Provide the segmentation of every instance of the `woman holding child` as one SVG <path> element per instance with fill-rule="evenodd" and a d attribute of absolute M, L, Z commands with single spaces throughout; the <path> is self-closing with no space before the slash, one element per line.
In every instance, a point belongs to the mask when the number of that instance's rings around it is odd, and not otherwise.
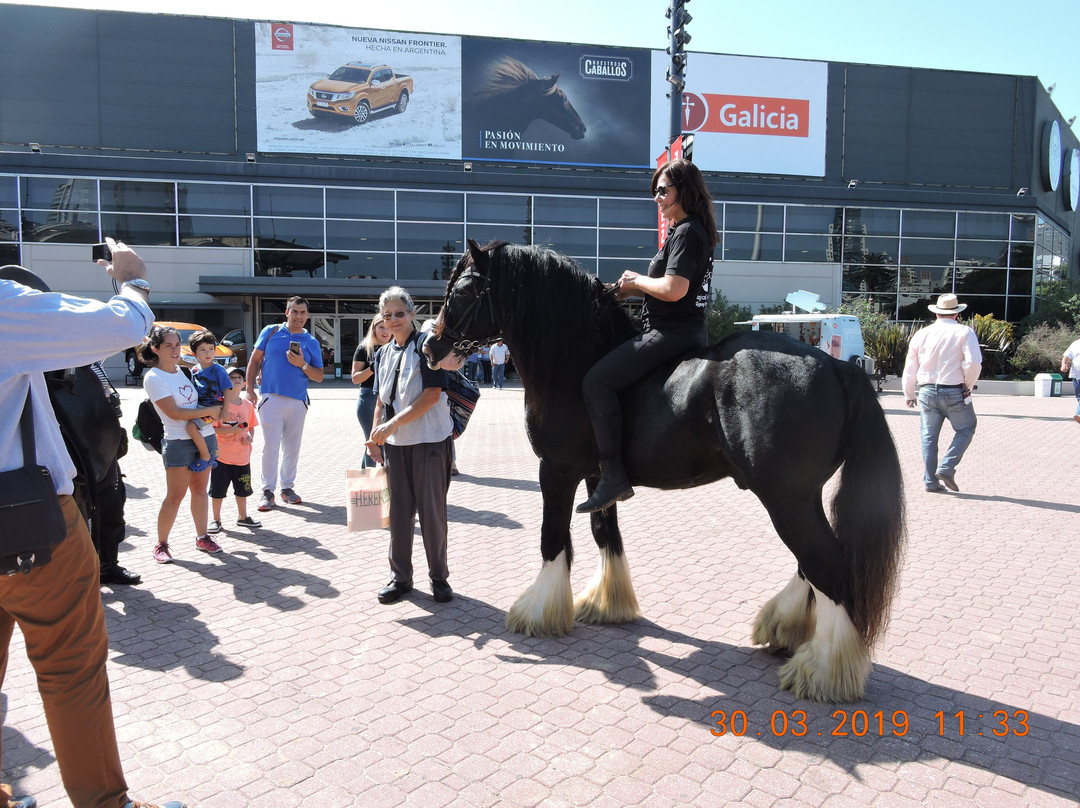
<path fill-rule="evenodd" d="M 192 471 L 190 467 L 199 459 L 200 450 L 187 432 L 187 422 L 208 417 L 214 419 L 220 416 L 221 406 L 200 407 L 195 386 L 189 376 L 180 369 L 180 338 L 175 329 L 155 326 L 139 350 L 139 360 L 149 368 L 143 376 L 143 387 L 162 421 L 164 432 L 162 452 L 166 473 L 167 490 L 158 515 L 156 545 L 152 555 L 157 563 L 171 563 L 172 559 L 168 544 L 168 538 L 185 495 L 190 492 L 190 507 L 197 534 L 196 548 L 204 552 L 217 553 L 221 548 L 207 535 L 209 464 L 201 471 Z M 217 441 L 212 423 L 203 423 L 199 430 L 212 459 L 217 454 Z"/>

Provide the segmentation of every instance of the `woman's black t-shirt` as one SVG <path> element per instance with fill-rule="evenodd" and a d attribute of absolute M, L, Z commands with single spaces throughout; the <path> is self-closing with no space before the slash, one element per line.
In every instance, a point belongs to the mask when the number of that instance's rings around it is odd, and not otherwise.
<path fill-rule="evenodd" d="M 709 300 L 713 262 L 709 236 L 701 220 L 692 215 L 670 227 L 665 243 L 649 265 L 648 277 L 659 278 L 672 274 L 689 279 L 689 288 L 685 296 L 677 301 L 665 301 L 646 295 L 643 313 L 645 327 L 664 332 L 687 334 L 697 334 L 703 329 Z"/>
<path fill-rule="evenodd" d="M 368 368 L 372 369 L 373 359 L 369 358 L 362 341 L 357 347 L 353 356 L 353 362 L 364 362 Z M 359 388 L 373 388 L 374 384 L 374 372 L 366 380 L 360 383 Z"/>

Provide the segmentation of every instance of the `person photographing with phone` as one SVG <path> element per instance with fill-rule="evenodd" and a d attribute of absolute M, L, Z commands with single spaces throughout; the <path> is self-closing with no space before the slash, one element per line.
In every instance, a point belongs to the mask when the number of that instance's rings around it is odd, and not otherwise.
<path fill-rule="evenodd" d="M 267 326 L 259 334 L 247 368 L 248 398 L 257 408 L 263 435 L 261 470 L 263 491 L 258 510 L 264 512 L 275 508 L 275 490 L 280 479 L 282 502 L 293 505 L 303 502 L 294 489 L 305 420 L 309 404 L 308 383 L 321 383 L 324 378 L 321 344 L 305 328 L 310 315 L 308 301 L 296 295 L 286 302 L 285 322 Z"/>

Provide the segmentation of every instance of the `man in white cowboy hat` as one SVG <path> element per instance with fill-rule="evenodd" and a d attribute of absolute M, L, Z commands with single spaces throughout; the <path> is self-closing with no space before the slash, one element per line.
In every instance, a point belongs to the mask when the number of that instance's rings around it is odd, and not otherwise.
<path fill-rule="evenodd" d="M 982 358 L 975 332 L 970 327 L 957 323 L 957 315 L 966 309 L 966 304 L 960 304 L 955 294 L 943 294 L 927 308 L 937 316 L 934 323 L 919 330 L 911 337 L 902 379 L 907 407 L 913 408 L 918 401 L 921 417 L 921 439 L 924 464 L 924 484 L 927 492 L 959 491 L 955 478 L 956 468 L 974 436 L 977 419 L 972 405 L 971 392 L 980 374 Z M 938 439 L 943 423 L 947 418 L 956 433 L 942 460 L 938 463 Z"/>

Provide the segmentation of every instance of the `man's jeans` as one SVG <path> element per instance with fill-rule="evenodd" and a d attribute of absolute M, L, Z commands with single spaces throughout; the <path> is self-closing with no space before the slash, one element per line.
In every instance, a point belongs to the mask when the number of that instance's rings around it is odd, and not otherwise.
<path fill-rule="evenodd" d="M 500 388 L 502 388 L 505 380 L 505 364 L 492 363 L 493 386 Z"/>
<path fill-rule="evenodd" d="M 936 473 L 948 476 L 953 476 L 957 466 L 971 442 L 975 431 L 977 419 L 972 405 L 966 405 L 963 401 L 963 392 L 961 388 L 943 388 L 932 385 L 924 385 L 918 389 L 918 398 L 921 417 L 921 438 L 924 463 L 924 482 L 927 488 L 937 487 Z M 938 464 L 938 439 L 943 423 L 947 418 L 955 433 L 953 439 L 940 464 Z"/>

